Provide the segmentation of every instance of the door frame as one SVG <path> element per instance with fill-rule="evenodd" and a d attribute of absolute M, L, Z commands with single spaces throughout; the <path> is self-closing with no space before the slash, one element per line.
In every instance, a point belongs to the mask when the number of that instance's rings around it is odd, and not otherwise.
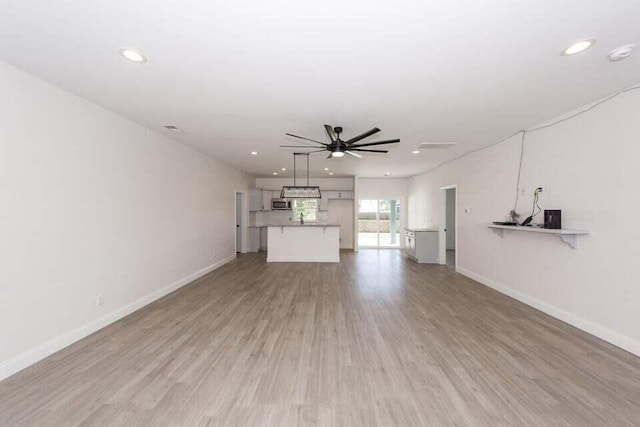
<path fill-rule="evenodd" d="M 247 253 L 247 241 L 246 237 L 247 231 L 247 195 L 246 191 L 234 191 L 234 227 L 235 231 L 234 236 L 234 241 L 235 253 Z M 238 214 L 238 194 L 240 197 L 240 224 L 237 224 Z M 240 234 L 240 246 L 238 249 L 238 238 L 237 234 L 239 230 Z"/>
<path fill-rule="evenodd" d="M 458 261 L 458 184 L 453 184 L 441 187 L 440 186 L 441 198 L 441 224 L 439 228 L 439 264 L 446 265 L 446 235 L 447 201 L 447 190 L 455 189 L 455 208 L 454 219 L 456 232 L 455 237 L 455 268 L 457 271 Z"/>

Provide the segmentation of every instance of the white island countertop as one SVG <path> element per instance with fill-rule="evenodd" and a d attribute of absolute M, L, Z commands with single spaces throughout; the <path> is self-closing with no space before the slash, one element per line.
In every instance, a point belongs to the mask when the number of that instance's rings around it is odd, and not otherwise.
<path fill-rule="evenodd" d="M 268 225 L 268 232 L 267 262 L 340 262 L 340 226 L 335 224 L 310 223 L 306 224 L 292 223 L 280 225 Z"/>
<path fill-rule="evenodd" d="M 307 223 L 303 224 L 295 223 L 290 223 L 292 224 L 271 225 L 267 225 L 267 227 L 338 227 L 341 226 L 337 224 L 333 224 L 311 223 Z"/>
<path fill-rule="evenodd" d="M 311 223 L 299 224 L 301 223 L 289 223 L 287 224 L 274 224 L 256 225 L 248 226 L 248 228 L 253 228 L 274 227 L 340 227 L 340 225 L 338 224 Z"/>

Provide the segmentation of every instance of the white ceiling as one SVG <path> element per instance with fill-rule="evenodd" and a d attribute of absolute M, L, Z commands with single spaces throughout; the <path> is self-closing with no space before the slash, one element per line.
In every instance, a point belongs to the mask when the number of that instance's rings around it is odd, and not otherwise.
<path fill-rule="evenodd" d="M 480 0 L 356 0 L 352 1 L 248 0 L 224 1 L 198 0 L 3 0 L 0 15 L 0 58 L 52 83 L 256 176 L 268 176 L 284 167 L 291 169 L 292 153 L 277 147 L 294 141 L 283 135 L 287 132 L 325 141 L 323 124 L 342 125 L 347 138 L 376 126 L 383 131 L 368 140 L 402 138 L 387 155 L 369 155 L 359 160 L 350 157 L 328 160 L 320 153 L 311 159 L 315 175 L 322 176 L 327 165 L 338 175 L 382 176 L 387 171 L 398 177 L 421 173 L 444 161 L 640 81 L 640 48 L 629 60 L 610 64 L 605 55 L 619 45 L 640 42 L 640 2 L 636 0 Z M 582 38 L 598 38 L 595 47 L 569 58 L 558 55 L 563 48 Z M 426 141 L 457 141 L 459 146 L 446 150 L 424 150 L 417 156 L 410 151 Z M 130 63 L 118 55 L 119 47 L 136 47 L 149 58 L 146 64 Z M 175 135 L 160 127 L 172 123 L 186 131 Z"/>

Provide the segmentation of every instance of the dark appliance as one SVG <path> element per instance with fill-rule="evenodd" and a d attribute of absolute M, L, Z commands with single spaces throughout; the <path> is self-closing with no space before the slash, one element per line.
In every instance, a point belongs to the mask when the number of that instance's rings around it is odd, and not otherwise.
<path fill-rule="evenodd" d="M 544 229 L 561 229 L 561 210 L 544 210 Z"/>
<path fill-rule="evenodd" d="M 292 210 L 292 205 L 291 201 L 285 199 L 279 198 L 281 199 L 275 199 L 275 198 L 271 200 L 271 209 L 274 210 Z"/>

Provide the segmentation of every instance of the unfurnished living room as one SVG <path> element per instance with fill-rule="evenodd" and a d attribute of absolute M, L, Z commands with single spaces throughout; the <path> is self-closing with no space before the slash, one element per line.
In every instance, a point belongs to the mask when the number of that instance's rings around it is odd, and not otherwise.
<path fill-rule="evenodd" d="M 1 0 L 0 5 L 0 426 L 348 426 L 580 426 L 640 426 L 640 234 L 636 226 L 640 206 L 640 1 L 428 0 L 225 1 L 183 0 Z"/>

